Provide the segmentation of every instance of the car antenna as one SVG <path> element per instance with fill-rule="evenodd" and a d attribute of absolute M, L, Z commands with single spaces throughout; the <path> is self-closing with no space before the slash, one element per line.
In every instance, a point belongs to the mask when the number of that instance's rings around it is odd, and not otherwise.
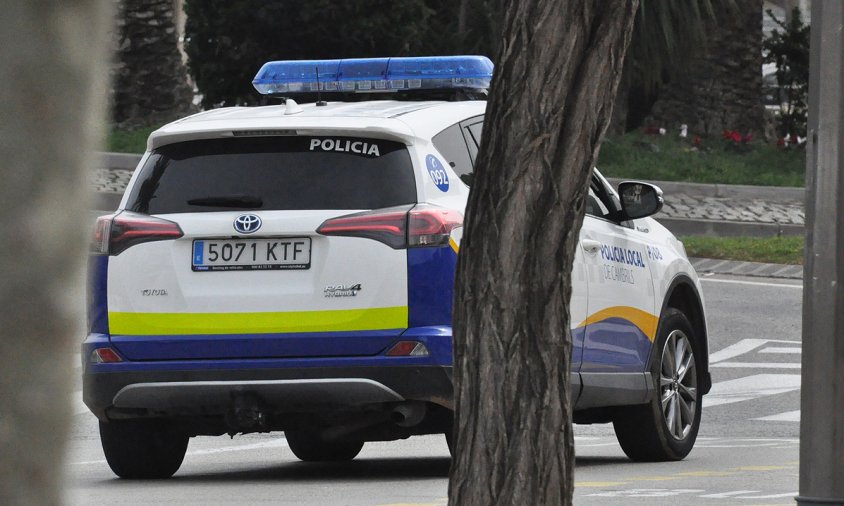
<path fill-rule="evenodd" d="M 321 91 L 319 79 L 319 71 L 318 66 L 319 65 L 315 66 L 316 73 L 317 89 L 317 101 L 315 105 L 318 106 L 326 106 L 327 102 L 321 100 Z"/>

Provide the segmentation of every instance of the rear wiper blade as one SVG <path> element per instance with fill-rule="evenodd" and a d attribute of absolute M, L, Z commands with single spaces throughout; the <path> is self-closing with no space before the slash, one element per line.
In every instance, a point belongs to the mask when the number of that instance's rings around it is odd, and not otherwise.
<path fill-rule="evenodd" d="M 214 196 L 191 199 L 187 201 L 187 205 L 196 206 L 226 207 L 239 208 L 261 208 L 264 204 L 260 197 L 248 195 L 228 195 L 226 196 Z"/>

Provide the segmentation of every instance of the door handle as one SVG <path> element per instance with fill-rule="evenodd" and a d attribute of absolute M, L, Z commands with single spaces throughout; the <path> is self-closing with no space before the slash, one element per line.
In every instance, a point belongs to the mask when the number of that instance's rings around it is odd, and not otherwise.
<path fill-rule="evenodd" d="M 601 243 L 599 241 L 588 239 L 581 239 L 581 245 L 586 252 L 590 254 L 595 254 L 599 251 L 601 247 Z"/>

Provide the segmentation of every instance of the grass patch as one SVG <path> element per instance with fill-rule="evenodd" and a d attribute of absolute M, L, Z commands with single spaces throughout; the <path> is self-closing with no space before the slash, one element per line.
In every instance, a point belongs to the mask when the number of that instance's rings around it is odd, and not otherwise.
<path fill-rule="evenodd" d="M 598 165 L 604 175 L 610 177 L 651 180 L 778 186 L 804 187 L 805 163 L 805 151 L 800 149 L 785 150 L 761 141 L 752 141 L 745 147 L 736 147 L 720 137 L 703 139 L 700 149 L 694 148 L 690 139 L 682 139 L 675 134 L 663 135 L 647 135 L 641 132 L 632 132 L 622 136 L 607 138 L 601 148 Z"/>
<path fill-rule="evenodd" d="M 146 149 L 146 145 L 147 139 L 152 131 L 156 130 L 159 126 L 149 126 L 128 130 L 112 128 L 108 133 L 106 140 L 106 150 L 110 152 L 125 153 L 131 153 L 142 154 Z"/>
<path fill-rule="evenodd" d="M 772 237 L 768 238 L 742 237 L 729 238 L 715 237 L 686 236 L 681 238 L 689 257 L 694 257 L 782 264 L 793 264 L 802 265 L 803 260 L 804 240 L 803 236 L 789 237 Z"/>

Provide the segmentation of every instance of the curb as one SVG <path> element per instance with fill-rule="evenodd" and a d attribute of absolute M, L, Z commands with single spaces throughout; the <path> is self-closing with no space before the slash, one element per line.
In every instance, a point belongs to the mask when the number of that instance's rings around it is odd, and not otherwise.
<path fill-rule="evenodd" d="M 741 185 L 713 184 L 666 181 L 647 181 L 659 187 L 667 194 L 684 194 L 705 197 L 751 199 L 760 200 L 805 202 L 806 188 Z M 630 179 L 606 178 L 616 188 L 618 183 Z"/>
<path fill-rule="evenodd" d="M 95 154 L 99 161 L 98 167 L 108 169 L 131 170 L 135 169 L 142 157 L 142 155 L 138 154 L 114 153 L 106 152 L 99 152 Z"/>
<path fill-rule="evenodd" d="M 771 223 L 727 221 L 662 217 L 656 214 L 655 219 L 675 235 L 680 236 L 691 236 L 689 235 L 720 237 L 737 237 L 741 236 L 758 237 L 801 236 L 806 232 L 803 225 Z"/>
<path fill-rule="evenodd" d="M 769 278 L 803 280 L 803 265 L 777 264 L 773 264 L 753 262 L 745 262 L 715 259 L 693 258 L 688 258 L 699 275 L 714 274 L 720 274 L 751 277 L 764 277 Z"/>

